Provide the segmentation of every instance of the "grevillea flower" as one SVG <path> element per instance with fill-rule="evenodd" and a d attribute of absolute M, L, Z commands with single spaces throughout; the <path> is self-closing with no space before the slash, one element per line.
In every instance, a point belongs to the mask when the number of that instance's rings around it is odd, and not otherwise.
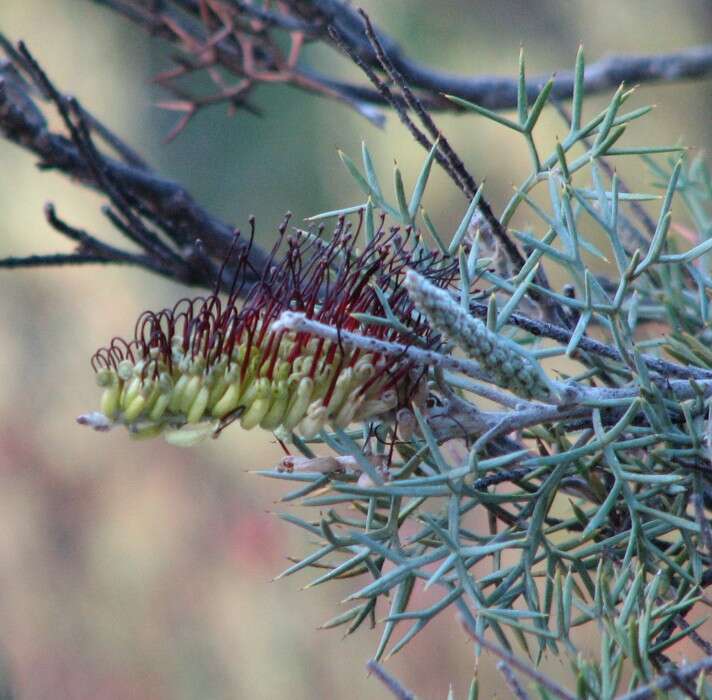
<path fill-rule="evenodd" d="M 99 413 L 89 414 L 79 420 L 101 430 L 122 423 L 136 436 L 163 434 L 174 444 L 190 444 L 238 419 L 245 430 L 259 426 L 286 437 L 294 431 L 311 438 L 327 425 L 342 428 L 349 424 L 388 415 L 408 406 L 417 388 L 423 386 L 424 372 L 409 359 L 368 353 L 304 333 L 270 328 L 284 310 L 298 311 L 335 328 L 408 345 L 416 340 L 421 347 L 432 347 L 441 341 L 414 309 L 402 284 L 407 267 L 415 269 L 438 286 L 449 286 L 458 271 L 452 261 L 423 248 L 412 229 L 384 228 L 383 221 L 370 242 L 358 250 L 359 231 L 341 219 L 329 243 L 314 233 L 299 231 L 287 237 L 284 227 L 259 282 L 244 294 L 239 280 L 244 279 L 251 242 L 236 243 L 230 257 L 237 257 L 235 280 L 228 294 L 221 296 L 219 288 L 209 296 L 181 300 L 172 308 L 140 315 L 131 341 L 116 338 L 95 353 L 91 362 L 103 391 Z M 367 317 L 383 317 L 386 305 L 400 322 L 394 326 L 371 321 Z"/>

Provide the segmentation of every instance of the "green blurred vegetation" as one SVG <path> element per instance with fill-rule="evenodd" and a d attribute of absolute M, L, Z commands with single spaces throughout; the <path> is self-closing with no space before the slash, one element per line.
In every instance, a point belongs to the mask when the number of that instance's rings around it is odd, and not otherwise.
<path fill-rule="evenodd" d="M 97 393 L 88 359 L 97 345 L 131 329 L 139 310 L 166 305 L 185 292 L 173 284 L 129 269 L 88 267 L 80 269 L 3 272 L 0 311 L 0 618 L 2 652 L 11 682 L 20 698 L 328 698 L 385 697 L 385 691 L 365 674 L 365 662 L 376 647 L 377 635 L 364 632 L 342 642 L 338 632 L 316 632 L 314 628 L 334 614 L 340 596 L 336 587 L 299 592 L 299 579 L 271 582 L 292 553 L 303 553 L 309 545 L 268 511 L 281 511 L 279 484 L 263 482 L 245 472 L 274 464 L 282 453 L 266 434 L 230 430 L 217 442 L 185 452 L 159 443 L 131 443 L 124 432 L 96 435 L 75 427 L 74 416 L 96 405 Z M 366 138 L 381 170 L 389 174 L 393 158 L 414 178 L 423 156 L 393 115 L 382 132 L 343 106 L 281 87 L 262 87 L 256 100 L 265 117 L 241 113 L 229 121 L 220 107 L 199 116 L 173 144 L 161 145 L 174 117 L 152 106 L 161 94 L 148 79 L 167 65 L 166 50 L 117 16 L 85 0 L 1 0 L 0 29 L 12 39 L 24 38 L 61 88 L 80 97 L 88 107 L 137 148 L 161 172 L 182 182 L 208 209 L 239 226 L 254 212 L 265 244 L 287 208 L 300 217 L 359 201 L 360 195 L 336 156 L 337 147 L 355 155 Z M 609 52 L 663 52 L 708 40 L 712 8 L 707 0 L 574 3 L 561 0 L 487 2 L 403 0 L 361 3 L 416 58 L 456 72 L 514 74 L 520 44 L 524 44 L 531 74 L 569 68 L 582 41 L 590 62 Z M 40 174 L 27 154 L 0 141 L 0 202 L 3 255 L 68 249 L 43 221 L 42 205 L 50 199 L 64 218 L 110 238 L 115 235 L 98 211 L 99 199 L 52 174 Z M 446 698 L 450 681 L 462 698 L 473 671 L 472 650 L 453 618 L 438 620 L 388 666 L 423 698 Z M 528 168 L 526 149 L 506 132 L 470 115 L 437 119 L 478 179 L 486 178 L 489 200 L 500 206 Z M 710 142 L 712 97 L 708 83 L 642 87 L 630 106 L 654 102 L 659 108 L 633 130 L 635 142 L 669 144 L 681 139 L 699 150 Z M 440 173 L 435 172 L 427 207 L 445 229 L 460 218 L 464 200 Z M 482 697 L 505 696 L 492 660 L 482 661 Z M 565 131 L 554 114 L 544 116 L 543 138 Z M 335 57 L 326 47 L 315 47 L 307 53 L 314 63 Z M 627 174 L 632 188 L 647 177 L 643 169 Z M 345 59 L 335 58 L 344 75 L 357 76 Z M 548 669 L 558 675 L 564 664 L 551 658 Z M 587 104 L 591 112 L 603 102 L 603 96 Z"/>

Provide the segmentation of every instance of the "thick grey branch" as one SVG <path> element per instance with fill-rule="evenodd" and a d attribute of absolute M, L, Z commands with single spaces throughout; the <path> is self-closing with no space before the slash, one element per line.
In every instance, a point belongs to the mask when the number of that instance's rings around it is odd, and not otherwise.
<path fill-rule="evenodd" d="M 585 88 L 588 95 L 617 88 L 623 82 L 629 85 L 654 82 L 668 82 L 709 78 L 712 74 L 712 45 L 702 45 L 664 54 L 640 55 L 611 55 L 589 65 L 585 73 Z M 517 108 L 517 78 L 489 76 L 459 76 L 437 70 L 409 58 L 392 38 L 379 30 L 378 36 L 393 64 L 411 86 L 435 94 L 451 94 L 495 110 Z M 354 44 L 358 46 L 362 58 L 375 68 L 379 68 L 378 58 L 366 39 L 359 14 L 341 0 L 306 0 L 292 4 L 307 14 L 310 8 L 317 11 L 328 23 L 332 24 Z M 367 88 L 359 88 L 336 81 L 330 81 L 330 85 L 340 91 L 349 93 L 353 98 L 375 104 L 386 104 L 378 91 Z M 551 96 L 555 99 L 569 99 L 573 93 L 573 73 L 569 71 L 558 71 Z M 533 100 L 550 75 L 531 77 L 527 82 L 528 99 Z M 447 102 L 433 107 L 447 108 Z"/>
<path fill-rule="evenodd" d="M 284 3 L 290 10 L 281 12 L 260 10 L 243 2 L 232 2 L 223 8 L 221 20 L 233 31 L 221 34 L 221 39 L 215 41 L 201 24 L 200 4 L 195 0 L 166 0 L 159 5 L 150 0 L 93 0 L 139 24 L 152 34 L 176 42 L 175 28 L 192 43 L 191 48 L 182 47 L 186 55 L 215 51 L 212 60 L 238 75 L 260 80 L 245 63 L 238 35 L 246 29 L 232 26 L 224 17 L 261 22 L 262 29 L 250 37 L 257 48 L 255 56 L 270 69 L 282 71 L 281 80 L 297 88 L 309 90 L 346 103 L 368 118 L 380 123 L 373 106 L 392 106 L 381 91 L 368 85 L 339 80 L 328 71 L 316 70 L 299 61 L 291 68 L 289 77 L 272 59 L 274 44 L 271 32 L 278 31 L 301 34 L 312 40 L 331 42 L 330 33 L 338 35 L 356 51 L 362 61 L 376 71 L 383 70 L 377 54 L 365 34 L 360 16 L 351 4 L 342 0 L 289 0 Z M 428 110 L 461 110 L 442 95 L 451 94 L 494 110 L 512 109 L 517 106 L 517 77 L 479 76 L 462 76 L 440 71 L 410 58 L 393 38 L 374 26 L 377 38 L 396 70 L 410 87 L 418 91 Z M 623 82 L 629 85 L 645 83 L 704 79 L 712 76 L 712 45 L 702 45 L 664 54 L 636 55 L 611 55 L 589 65 L 586 70 L 584 84 L 587 95 L 614 90 Z M 557 70 L 551 97 L 557 100 L 568 100 L 573 94 L 573 72 Z M 532 102 L 550 75 L 532 76 L 527 82 L 528 97 Z"/>

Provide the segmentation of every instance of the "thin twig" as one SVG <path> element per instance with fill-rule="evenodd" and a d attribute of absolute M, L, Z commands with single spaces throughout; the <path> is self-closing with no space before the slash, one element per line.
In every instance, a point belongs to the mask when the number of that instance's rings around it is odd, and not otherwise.
<path fill-rule="evenodd" d="M 376 676 L 397 700 L 416 700 L 416 696 L 410 691 L 403 687 L 401 683 L 393 676 L 387 672 L 383 666 L 374 660 L 370 660 L 367 664 L 368 671 Z"/>
<path fill-rule="evenodd" d="M 428 151 L 432 148 L 432 144 L 426 136 L 409 117 L 402 97 L 393 93 L 390 88 L 360 57 L 350 46 L 335 27 L 329 27 L 331 37 L 336 44 L 366 75 L 386 101 L 396 112 L 400 120 L 412 135 L 415 141 Z M 469 191 L 465 183 L 461 182 L 457 174 L 450 170 L 449 164 L 441 153 L 437 150 L 435 158 L 441 166 L 467 196 Z"/>
<path fill-rule="evenodd" d="M 619 697 L 617 700 L 646 700 L 650 698 L 658 697 L 659 693 L 670 689 L 677 686 L 679 682 L 696 678 L 700 673 L 709 674 L 712 670 L 712 656 L 711 656 L 694 663 L 668 670 L 665 674 L 652 683 Z"/>
<path fill-rule="evenodd" d="M 81 114 L 83 118 L 92 131 L 96 132 L 106 144 L 110 146 L 127 164 L 141 169 L 148 170 L 148 166 L 145 160 L 130 146 L 119 137 L 107 126 L 86 110 L 80 105 Z"/>
<path fill-rule="evenodd" d="M 420 119 L 433 140 L 438 143 L 438 151 L 447 165 L 443 166 L 446 171 L 463 190 L 468 198 L 473 198 L 478 188 L 478 184 L 462 162 L 412 91 L 403 77 L 394 66 L 379 40 L 368 16 L 363 10 L 359 10 L 365 26 L 365 33 L 382 67 L 400 89 L 407 104 Z M 478 207 L 496 237 L 501 243 L 508 257 L 518 269 L 524 264 L 524 260 L 515 243 L 511 240 L 502 224 L 494 214 L 486 198 L 481 195 Z M 419 138 L 418 143 L 429 149 L 431 146 L 426 137 L 424 144 Z M 407 119 L 407 115 L 401 115 L 402 120 Z M 356 52 L 350 52 L 351 57 Z M 373 80 L 372 74 L 368 76 Z"/>
<path fill-rule="evenodd" d="M 551 693 L 562 700 L 576 700 L 575 696 L 571 694 L 542 673 L 524 663 L 505 649 L 487 640 L 474 629 L 464 615 L 458 615 L 459 619 L 464 630 L 473 641 L 497 656 L 508 665 L 533 679 Z"/>
<path fill-rule="evenodd" d="M 507 322 L 536 336 L 550 338 L 556 340 L 563 345 L 567 345 L 572 337 L 572 331 L 552 323 L 533 319 L 516 313 L 510 315 Z M 664 376 L 698 379 L 712 379 L 712 371 L 701 368 L 681 366 L 643 353 L 641 357 L 648 368 Z M 578 349 L 622 362 L 623 358 L 616 348 L 596 340 L 583 336 L 578 343 Z M 473 301 L 470 305 L 470 313 L 483 319 L 487 317 L 487 305 Z"/>
<path fill-rule="evenodd" d="M 433 141 L 438 143 L 438 148 L 448 165 L 449 170 L 456 175 L 459 181 L 464 185 L 466 195 L 470 198 L 474 196 L 478 186 L 472 175 L 468 172 L 461 160 L 453 150 L 448 142 L 402 76 L 394 66 L 380 42 L 375 32 L 369 16 L 362 8 L 358 10 L 364 22 L 365 33 L 375 53 L 382 68 L 399 88 L 407 105 L 419 118 Z"/>
<path fill-rule="evenodd" d="M 504 677 L 505 681 L 512 691 L 517 700 L 529 700 L 530 697 L 522 687 L 512 670 L 504 660 L 497 663 L 497 668 Z"/>
<path fill-rule="evenodd" d="M 140 264 L 135 261 L 123 260 L 112 258 L 108 258 L 97 255 L 81 254 L 48 254 L 46 255 L 33 255 L 22 257 L 16 257 L 12 256 L 0 259 L 0 268 L 9 269 L 13 269 L 33 267 L 44 267 L 89 264 Z"/>
<path fill-rule="evenodd" d="M 45 205 L 45 216 L 48 222 L 57 232 L 78 243 L 81 254 L 89 257 L 94 256 L 104 262 L 113 262 L 140 266 L 163 276 L 174 277 L 172 270 L 150 256 L 131 253 L 107 244 L 83 230 L 71 226 L 58 217 L 53 204 L 49 203 Z"/>

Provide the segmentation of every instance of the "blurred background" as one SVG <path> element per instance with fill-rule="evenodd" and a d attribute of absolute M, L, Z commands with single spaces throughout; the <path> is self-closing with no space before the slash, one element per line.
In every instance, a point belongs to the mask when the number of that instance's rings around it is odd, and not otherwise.
<path fill-rule="evenodd" d="M 185 451 L 159 442 L 132 442 L 123 430 L 100 435 L 77 427 L 73 418 L 99 404 L 89 357 L 114 334 L 130 334 L 139 311 L 171 304 L 186 290 L 145 273 L 117 267 L 0 272 L 0 654 L 3 675 L 17 698 L 333 698 L 388 697 L 384 688 L 365 674 L 365 664 L 375 649 L 379 631 L 362 630 L 342 641 L 341 632 L 315 630 L 336 613 L 349 588 L 334 585 L 302 591 L 309 574 L 271 582 L 288 563 L 287 556 L 307 553 L 312 543 L 276 518 L 282 486 L 247 473 L 274 465 L 282 453 L 267 433 L 227 430 L 219 440 Z M 161 94 L 148 79 L 168 65 L 166 50 L 117 15 L 86 0 L 0 0 L 0 30 L 13 40 L 23 38 L 61 88 L 73 94 L 139 151 L 160 172 L 183 183 L 208 210 L 240 227 L 253 212 L 266 245 L 286 209 L 301 217 L 358 202 L 362 196 L 336 156 L 337 147 L 357 157 L 362 139 L 367 141 L 386 184 L 395 158 L 413 183 L 423 156 L 392 115 L 380 131 L 341 105 L 281 87 L 260 88 L 256 101 L 265 114 L 260 119 L 243 112 L 229 121 L 221 107 L 201 114 L 173 144 L 161 144 L 175 117 L 154 107 Z M 538 74 L 571 68 L 581 41 L 590 62 L 608 53 L 664 52 L 712 40 L 712 4 L 707 0 L 601 0 L 591 3 L 544 0 L 468 1 L 362 0 L 361 5 L 414 57 L 455 73 L 515 75 L 520 44 L 525 46 L 529 71 Z M 100 199 L 52 174 L 41 174 L 28 154 L 0 140 L 0 256 L 69 250 L 66 242 L 50 230 L 41 214 L 44 203 L 52 200 L 63 218 L 111 240 L 119 240 L 99 213 Z M 475 667 L 472 649 L 452 616 L 444 615 L 387 664 L 389 669 L 422 698 L 444 699 L 452 682 L 456 699 L 464 697 Z M 641 88 L 630 104 L 657 103 L 657 110 L 631 129 L 625 145 L 682 142 L 704 150 L 712 135 L 710 82 Z M 486 178 L 490 201 L 500 209 L 529 166 L 526 146 L 507 132 L 474 116 L 437 118 L 477 178 Z M 437 172 L 425 204 L 442 228 L 450 231 L 464 211 L 461 195 Z M 481 661 L 482 697 L 508 697 L 490 659 Z M 347 76 L 356 76 L 349 64 L 324 47 L 307 53 L 314 64 L 327 59 Z M 538 135 L 544 142 L 565 131 L 558 117 L 548 114 Z M 631 161 L 624 172 L 632 187 L 647 181 L 644 169 Z M 547 669 L 558 676 L 566 662 L 549 658 Z M 605 97 L 587 103 L 589 115 L 600 108 Z"/>

